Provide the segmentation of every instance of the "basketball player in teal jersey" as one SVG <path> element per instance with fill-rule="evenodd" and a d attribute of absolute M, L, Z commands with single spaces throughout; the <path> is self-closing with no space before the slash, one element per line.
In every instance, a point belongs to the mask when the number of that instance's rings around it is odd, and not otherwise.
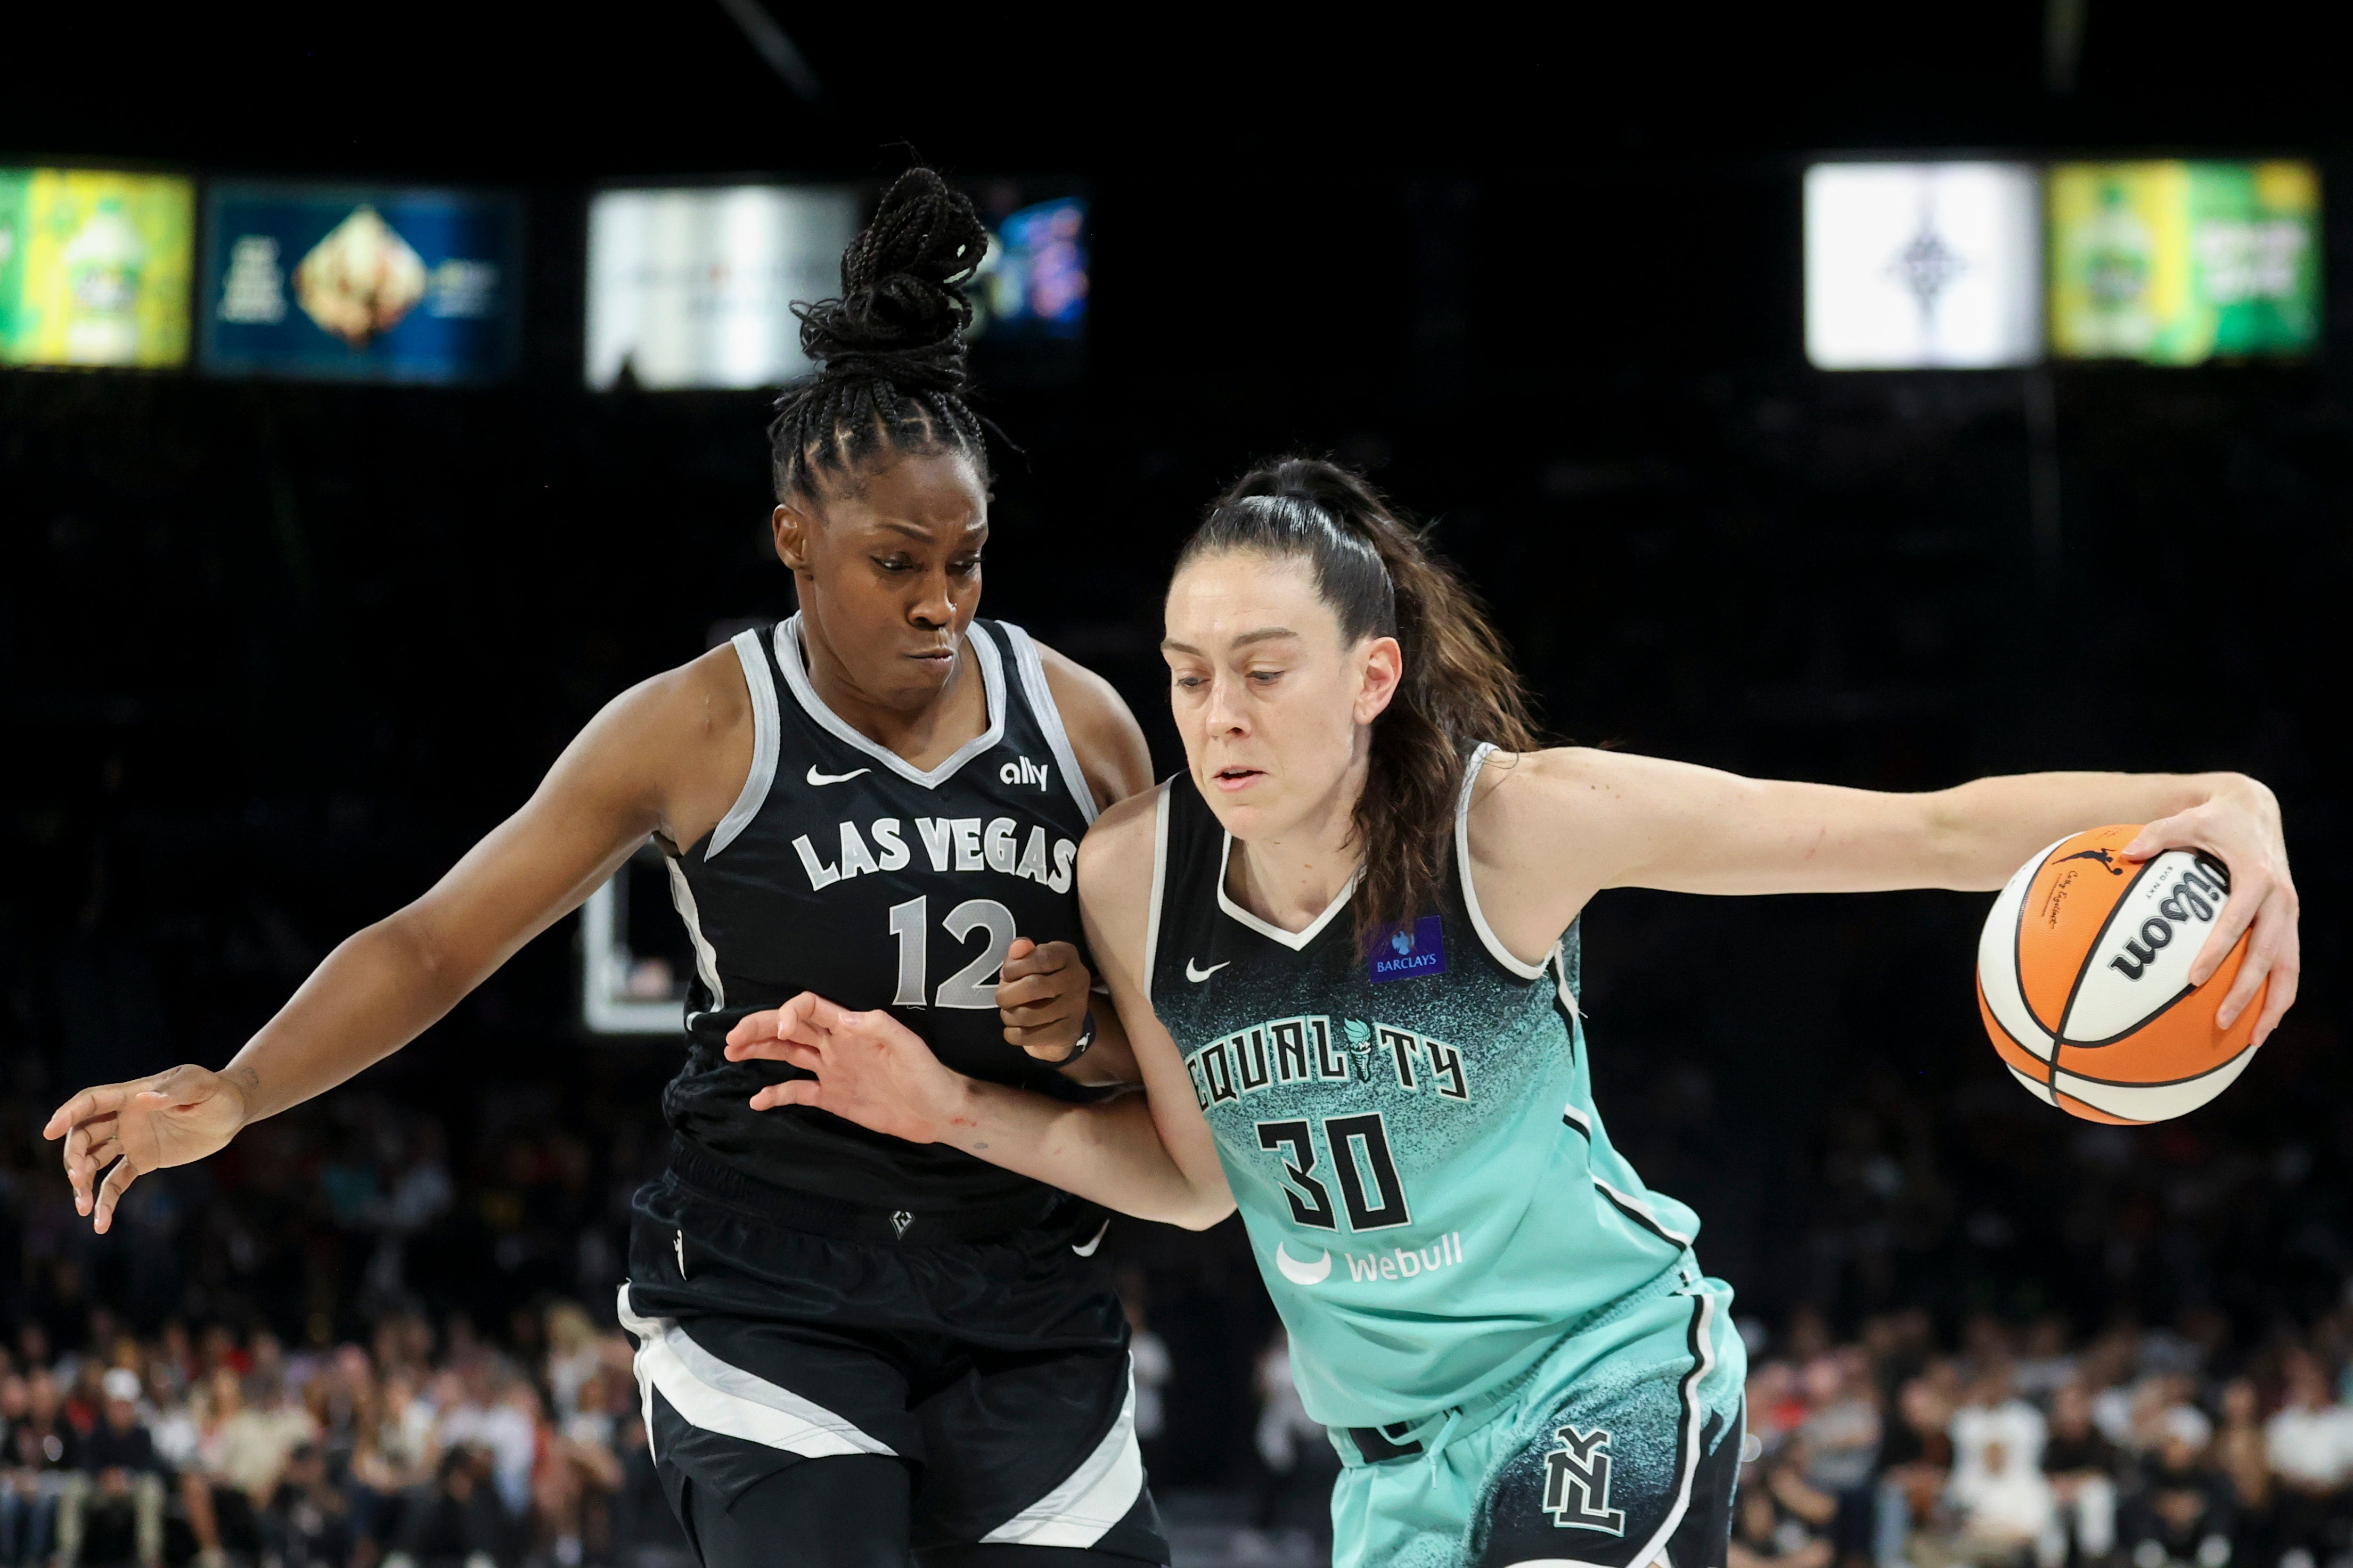
<path fill-rule="evenodd" d="M 1738 1458 L 1745 1361 L 1724 1284 L 1700 1272 L 1691 1210 L 1646 1186 L 1611 1144 L 1594 1103 L 1577 995 L 1577 918 L 1597 891 L 1630 885 L 1710 894 L 1996 888 L 2033 851 L 2071 831 L 2114 821 L 2147 822 L 2129 854 L 2198 847 L 2229 866 L 2234 895 L 2192 974 L 2205 979 L 2251 922 L 2253 950 L 2221 1011 L 2225 1024 L 2261 997 L 2260 1042 L 2295 997 L 2297 910 L 2273 795 L 2246 777 L 2040 773 L 1909 795 L 1740 778 L 1702 768 L 1588 749 L 1537 750 L 1499 642 L 1462 588 L 1360 479 L 1329 464 L 1292 459 L 1252 473 L 1214 508 L 1182 552 L 1166 604 L 1166 653 L 1187 772 L 1103 815 L 1082 847 L 1079 882 L 1091 942 L 1134 1045 L 1148 1096 L 1082 1107 L 955 1076 L 891 1018 L 806 995 L 735 1026 L 730 1056 L 780 1058 L 816 1074 L 764 1089 L 754 1105 L 813 1104 L 906 1140 L 943 1142 L 1132 1214 L 1202 1227 L 1239 1206 L 1289 1339 L 1299 1389 L 1346 1464 L 1335 1493 L 1335 1562 L 1344 1565 L 1520 1564 L 1721 1568 Z"/>

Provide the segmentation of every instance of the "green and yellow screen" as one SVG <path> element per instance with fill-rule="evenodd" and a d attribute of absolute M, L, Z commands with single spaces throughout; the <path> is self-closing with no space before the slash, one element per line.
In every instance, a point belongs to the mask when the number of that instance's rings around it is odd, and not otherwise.
<path fill-rule="evenodd" d="M 2054 353 L 2068 358 L 2122 358 L 2159 364 L 2189 364 L 2218 357 L 2303 355 L 2317 345 L 2320 323 L 2320 208 L 2318 175 L 2308 163 L 2280 161 L 2238 163 L 2175 161 L 2058 164 L 2049 174 L 2050 342 Z"/>
<path fill-rule="evenodd" d="M 186 363 L 190 341 L 190 290 L 195 225 L 194 183 L 185 177 L 94 170 L 0 169 L 0 364 L 174 366 Z"/>

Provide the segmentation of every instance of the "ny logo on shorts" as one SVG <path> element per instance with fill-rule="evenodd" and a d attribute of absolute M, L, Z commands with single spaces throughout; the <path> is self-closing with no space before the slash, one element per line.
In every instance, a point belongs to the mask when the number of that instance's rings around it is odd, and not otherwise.
<path fill-rule="evenodd" d="M 1609 1434 L 1606 1429 L 1587 1433 L 1565 1426 L 1555 1432 L 1562 1446 L 1546 1455 L 1546 1479 L 1543 1507 L 1558 1528 L 1591 1530 L 1615 1536 L 1623 1536 L 1626 1520 L 1625 1512 L 1609 1507 L 1610 1473 Z"/>

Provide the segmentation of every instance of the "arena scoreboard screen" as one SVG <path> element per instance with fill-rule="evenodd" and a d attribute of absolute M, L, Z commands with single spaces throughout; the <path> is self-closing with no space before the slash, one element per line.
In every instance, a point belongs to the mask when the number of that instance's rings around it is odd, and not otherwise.
<path fill-rule="evenodd" d="M 607 190 L 594 195 L 588 216 L 586 381 L 600 389 L 627 384 L 648 389 L 758 388 L 782 384 L 808 372 L 791 304 L 839 295 L 840 256 L 858 229 L 861 206 L 856 191 L 848 188 L 744 185 L 729 187 Z"/>
<path fill-rule="evenodd" d="M 2057 163 L 2049 176 L 2050 326 L 2052 350 L 2058 357 L 2125 359 L 2168 366 L 2195 363 L 2217 357 L 2296 357 L 2311 353 L 2320 338 L 2322 256 L 2319 176 L 2307 162 L 2277 160 L 2263 162 L 2157 161 Z"/>
<path fill-rule="evenodd" d="M 2042 353 L 2040 177 L 2031 165 L 1990 163 L 1847 163 L 1814 164 L 1804 181 L 1804 311 L 1807 356 L 1817 368 L 1839 370 L 2014 366 L 2035 363 Z"/>
<path fill-rule="evenodd" d="M 230 183 L 208 190 L 200 361 L 208 373 L 331 380 L 454 384 L 495 381 L 514 369 L 520 336 L 521 207 L 512 197 L 434 190 Z"/>
<path fill-rule="evenodd" d="M 186 362 L 190 334 L 189 291 L 195 226 L 193 182 L 184 176 L 71 168 L 0 169 L 0 363 L 20 365 L 174 367 Z"/>

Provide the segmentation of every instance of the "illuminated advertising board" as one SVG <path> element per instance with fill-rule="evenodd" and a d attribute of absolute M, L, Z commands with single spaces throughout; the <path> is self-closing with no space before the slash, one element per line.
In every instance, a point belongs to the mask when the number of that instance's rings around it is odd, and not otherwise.
<path fill-rule="evenodd" d="M 1805 336 L 1808 357 L 1816 367 L 1835 370 L 2010 366 L 2034 363 L 2042 352 L 2040 181 L 2036 170 L 2022 164 L 1982 163 L 1855 163 L 1814 164 L 1804 180 Z"/>
<path fill-rule="evenodd" d="M 185 363 L 189 340 L 188 299 L 195 226 L 193 183 L 185 177 L 97 170 L 0 168 L 0 363 L 22 365 L 169 367 Z"/>
<path fill-rule="evenodd" d="M 2049 184 L 2051 336 L 2054 353 L 2070 358 L 2123 358 L 2158 364 L 2186 365 L 2218 356 L 2298 356 L 2314 350 L 2320 331 L 2321 239 L 2318 176 L 2310 163 L 2283 160 L 2248 163 L 2165 161 L 2061 163 L 2052 169 Z"/>
<path fill-rule="evenodd" d="M 230 183 L 209 189 L 201 300 L 201 363 L 208 373 L 317 379 L 448 384 L 491 381 L 512 372 L 520 339 L 521 205 L 512 197 L 434 190 Z"/>
<path fill-rule="evenodd" d="M 766 186 L 611 190 L 594 196 L 588 219 L 586 379 L 596 389 L 628 384 L 649 389 L 754 388 L 779 385 L 808 373 L 791 305 L 839 295 L 840 256 L 857 232 L 860 217 L 859 195 L 847 188 Z"/>
<path fill-rule="evenodd" d="M 976 208 L 991 231 L 987 254 L 967 292 L 973 302 L 976 369 L 986 383 L 1051 385 L 1074 380 L 1082 373 L 1091 295 L 1091 241 L 1089 203 L 1064 184 L 1000 179 L 980 183 L 972 190 Z"/>

